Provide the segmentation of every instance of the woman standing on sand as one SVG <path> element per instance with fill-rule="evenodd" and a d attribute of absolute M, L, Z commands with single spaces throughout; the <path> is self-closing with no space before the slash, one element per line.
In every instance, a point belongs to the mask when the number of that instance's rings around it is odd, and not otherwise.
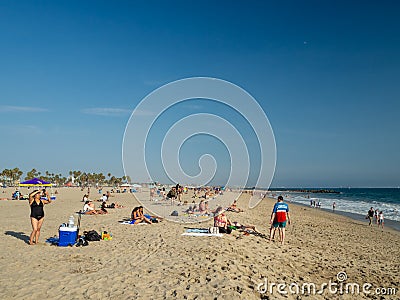
<path fill-rule="evenodd" d="M 44 219 L 44 204 L 48 204 L 52 202 L 48 191 L 43 192 L 43 195 L 40 190 L 36 190 L 29 194 L 29 204 L 31 209 L 30 220 L 31 218 L 32 231 L 29 242 L 30 245 L 37 244 L 39 239 L 41 227 L 43 223 Z M 45 196 L 47 199 L 41 199 L 41 196 Z"/>

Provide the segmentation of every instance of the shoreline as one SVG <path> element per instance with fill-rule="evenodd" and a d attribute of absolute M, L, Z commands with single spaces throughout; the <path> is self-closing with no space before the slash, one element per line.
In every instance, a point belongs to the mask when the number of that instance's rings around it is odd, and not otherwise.
<path fill-rule="evenodd" d="M 367 225 L 369 223 L 368 222 L 365 218 L 365 217 L 367 213 L 365 213 L 365 215 L 337 210 L 336 209 L 333 213 L 332 209 L 324 208 L 315 208 L 311 207 L 308 205 L 301 203 L 293 201 L 293 202 L 285 200 L 286 203 L 297 205 L 302 207 L 306 207 L 314 210 L 327 212 L 333 215 L 338 215 L 346 217 L 354 221 L 358 221 Z M 396 231 L 400 232 L 400 222 L 388 219 L 384 219 L 384 228 L 389 228 Z M 372 227 L 374 227 L 378 228 L 378 225 L 374 222 Z"/>

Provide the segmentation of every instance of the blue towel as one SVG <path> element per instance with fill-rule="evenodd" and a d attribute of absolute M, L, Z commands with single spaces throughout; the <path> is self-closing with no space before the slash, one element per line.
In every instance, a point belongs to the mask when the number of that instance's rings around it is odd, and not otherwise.
<path fill-rule="evenodd" d="M 209 229 L 207 228 L 190 228 L 185 230 L 187 231 L 185 232 L 192 233 L 209 233 Z"/>
<path fill-rule="evenodd" d="M 59 240 L 59 238 L 57 237 L 51 237 L 47 239 L 46 238 L 46 243 L 54 244 L 58 244 Z"/>

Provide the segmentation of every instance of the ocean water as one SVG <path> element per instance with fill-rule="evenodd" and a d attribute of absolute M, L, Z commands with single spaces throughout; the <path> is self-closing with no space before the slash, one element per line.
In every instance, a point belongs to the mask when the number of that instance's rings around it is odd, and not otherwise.
<path fill-rule="evenodd" d="M 276 189 L 271 188 L 270 191 L 275 194 L 284 196 L 285 201 L 299 203 L 306 205 L 310 205 L 310 200 L 321 201 L 321 207 L 327 209 L 332 209 L 333 202 L 336 202 L 336 211 L 357 214 L 366 216 L 368 210 L 372 207 L 384 212 L 383 213 L 385 220 L 390 220 L 400 222 L 400 188 L 325 188 L 328 190 L 333 190 L 339 192 L 338 194 L 316 193 L 301 193 L 294 191 L 298 189 Z M 319 190 L 319 188 L 303 188 L 307 190 Z"/>

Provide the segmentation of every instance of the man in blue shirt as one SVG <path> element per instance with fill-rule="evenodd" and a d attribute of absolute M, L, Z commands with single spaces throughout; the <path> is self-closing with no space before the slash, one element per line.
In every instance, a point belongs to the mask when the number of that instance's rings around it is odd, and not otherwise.
<path fill-rule="evenodd" d="M 278 200 L 278 201 L 274 206 L 271 217 L 270 223 L 273 227 L 272 231 L 270 235 L 270 241 L 272 241 L 272 237 L 274 236 L 276 228 L 279 228 L 279 233 L 282 246 L 284 244 L 286 223 L 287 221 L 289 225 L 290 224 L 290 220 L 289 209 L 288 204 L 284 203 L 283 201 L 283 197 L 279 195 Z"/>

